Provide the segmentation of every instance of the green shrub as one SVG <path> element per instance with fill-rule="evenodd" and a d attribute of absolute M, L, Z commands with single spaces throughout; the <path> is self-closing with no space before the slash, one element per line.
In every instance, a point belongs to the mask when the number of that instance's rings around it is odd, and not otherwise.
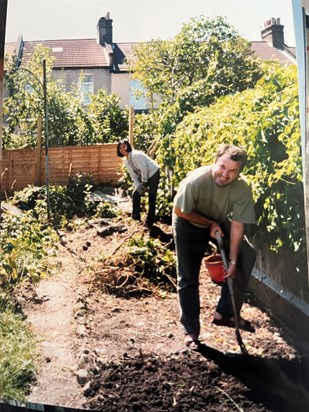
<path fill-rule="evenodd" d="M 302 166 L 298 98 L 297 75 L 296 66 L 282 67 L 273 63 L 264 66 L 264 76 L 260 79 L 255 88 L 223 97 L 210 107 L 200 109 L 189 115 L 178 125 L 174 134 L 165 136 L 162 140 L 158 153 L 158 161 L 167 166 L 170 176 L 171 189 L 177 189 L 181 180 L 192 170 L 202 165 L 212 163 L 218 146 L 222 143 L 231 143 L 244 147 L 248 153 L 248 164 L 244 172 L 253 190 L 256 206 L 259 230 L 266 236 L 272 249 L 276 250 L 282 246 L 291 246 L 296 250 L 305 247 L 304 214 L 302 183 Z M 171 202 L 168 200 L 161 199 L 165 202 Z"/>
<path fill-rule="evenodd" d="M 41 223 L 27 211 L 22 216 L 6 215 L 2 217 L 0 232 L 0 281 L 2 285 L 17 283 L 27 278 L 34 282 L 49 273 L 51 269 L 51 257 L 54 256 L 56 248 L 55 244 L 58 238 L 52 228 Z"/>

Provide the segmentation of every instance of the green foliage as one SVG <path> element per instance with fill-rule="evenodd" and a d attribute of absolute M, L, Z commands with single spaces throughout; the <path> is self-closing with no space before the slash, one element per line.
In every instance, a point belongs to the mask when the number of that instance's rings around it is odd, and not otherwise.
<path fill-rule="evenodd" d="M 119 216 L 120 212 L 116 211 L 114 207 L 108 202 L 102 201 L 100 202 L 99 202 L 96 208 L 96 216 L 102 218 L 115 218 Z"/>
<path fill-rule="evenodd" d="M 6 116 L 7 127 L 4 129 L 3 140 L 6 148 L 35 147 L 37 143 L 38 118 L 41 117 L 45 122 L 44 109 L 43 71 L 42 62 L 45 58 L 47 68 L 46 73 L 48 124 L 48 140 L 49 146 L 58 146 L 90 144 L 114 142 L 128 135 L 128 110 L 121 110 L 119 104 L 120 99 L 114 95 L 109 95 L 101 89 L 97 95 L 91 96 L 91 102 L 87 109 L 82 106 L 78 87 L 70 93 L 66 93 L 63 79 L 60 75 L 59 80 L 54 80 L 52 73 L 52 68 L 54 60 L 51 56 L 51 50 L 41 45 L 36 47 L 30 61 L 27 66 L 17 69 L 14 62 L 7 63 L 5 82 L 10 95 L 4 102 L 4 112 Z M 20 129 L 24 132 L 22 137 L 15 133 Z M 43 145 L 45 141 L 45 129 L 43 121 Z"/>
<path fill-rule="evenodd" d="M 80 217 L 88 217 L 92 216 L 107 217 L 115 217 L 119 214 L 111 205 L 104 202 L 98 202 L 93 199 L 92 194 L 94 187 L 92 181 L 92 177 L 88 174 L 82 173 L 78 173 L 71 177 L 67 186 L 49 186 L 50 216 L 53 225 L 57 227 L 67 225 L 75 216 Z M 39 187 L 29 186 L 23 190 L 15 193 L 12 199 L 12 202 L 30 213 L 41 222 L 47 223 L 47 191 L 46 186 Z"/>
<path fill-rule="evenodd" d="M 241 37 L 225 18 L 219 17 L 213 19 L 202 17 L 190 20 L 173 40 L 167 41 L 155 41 L 138 45 L 134 51 L 134 58 L 131 63 L 132 76 L 141 82 L 148 92 L 148 98 L 158 95 L 162 101 L 157 116 L 156 135 L 164 136 L 173 134 L 179 124 L 187 114 L 208 106 L 215 103 L 218 98 L 254 87 L 256 83 L 262 74 L 260 61 L 252 55 L 250 43 Z"/>
<path fill-rule="evenodd" d="M 7 311 L 0 313 L 0 398 L 24 400 L 30 389 L 30 384 L 34 381 L 35 373 L 35 369 L 34 360 L 36 356 L 35 349 L 36 342 L 30 331 L 20 317 Z"/>
<path fill-rule="evenodd" d="M 104 90 L 100 90 L 97 94 L 92 96 L 91 102 L 88 108 L 88 114 L 91 119 L 96 139 L 96 143 L 110 143 L 119 141 L 122 138 L 127 137 L 128 133 L 128 110 L 120 110 L 120 98 L 113 94 L 109 94 Z"/>
<path fill-rule="evenodd" d="M 260 79 L 255 88 L 221 98 L 213 105 L 186 116 L 178 126 L 174 135 L 163 138 L 158 157 L 173 172 L 171 183 L 176 188 L 189 171 L 204 164 L 212 163 L 219 143 L 232 143 L 246 148 L 248 155 L 248 165 L 244 171 L 253 190 L 257 205 L 256 209 L 259 220 L 259 227 L 274 249 L 288 244 L 296 249 L 304 245 L 304 215 L 302 185 L 302 168 L 300 138 L 296 66 L 282 67 L 273 63 L 264 66 L 264 76 Z"/>
<path fill-rule="evenodd" d="M 0 286 L 7 287 L 11 284 L 18 283 L 27 278 L 33 282 L 37 281 L 51 271 L 51 258 L 55 252 L 55 243 L 57 237 L 50 227 L 46 226 L 40 222 L 30 214 L 26 212 L 23 216 L 3 215 L 1 223 L 0 234 Z"/>
<path fill-rule="evenodd" d="M 253 86 L 260 76 L 259 62 L 252 56 L 250 43 L 241 37 L 238 33 L 223 17 L 212 19 L 202 17 L 193 19 L 184 25 L 181 31 L 172 41 L 161 41 L 155 40 L 151 42 L 139 45 L 135 48 L 131 66 L 133 77 L 139 80 L 148 91 L 150 97 L 157 93 L 167 106 L 177 102 L 181 111 L 192 111 L 192 107 L 208 105 L 214 101 L 218 96 L 235 93 Z"/>
<path fill-rule="evenodd" d="M 4 102 L 4 113 L 7 117 L 8 127 L 4 136 L 4 143 L 6 148 L 14 148 L 16 145 L 13 135 L 16 129 L 19 128 L 27 133 L 28 137 L 28 145 L 33 148 L 36 144 L 37 122 L 39 117 L 44 118 L 44 100 L 43 77 L 43 69 L 42 60 L 46 58 L 46 79 L 48 84 L 51 85 L 51 68 L 53 63 L 53 59 L 50 55 L 49 49 L 43 46 L 39 46 L 34 52 L 32 58 L 27 67 L 18 70 L 15 62 L 13 62 L 7 67 L 5 79 L 10 95 Z"/>
<path fill-rule="evenodd" d="M 156 144 L 158 144 L 160 139 L 159 129 L 158 128 L 160 119 L 159 118 L 159 114 L 156 110 L 146 114 L 136 114 L 134 117 L 134 148 L 140 150 L 147 153 L 148 150 Z"/>
<path fill-rule="evenodd" d="M 134 265 L 135 269 L 138 273 L 142 273 L 143 277 L 153 284 L 159 286 L 166 286 L 166 284 L 173 288 L 176 282 L 176 270 L 174 253 L 163 244 L 158 239 L 134 237 L 128 241 L 127 248 L 127 258 L 130 263 Z M 172 279 L 174 282 L 170 283 Z"/>

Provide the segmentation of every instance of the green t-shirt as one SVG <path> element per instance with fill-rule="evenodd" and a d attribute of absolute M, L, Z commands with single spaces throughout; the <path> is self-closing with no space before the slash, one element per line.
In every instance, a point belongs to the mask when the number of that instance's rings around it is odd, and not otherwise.
<path fill-rule="evenodd" d="M 207 217 L 214 220 L 219 223 L 223 223 L 228 218 L 244 224 L 252 224 L 256 223 L 252 193 L 250 188 L 241 175 L 233 182 L 225 186 L 221 187 L 215 184 L 212 174 L 212 165 L 208 166 L 203 166 L 190 173 L 181 183 L 173 204 L 180 209 L 182 213 L 189 213 L 194 210 Z"/>

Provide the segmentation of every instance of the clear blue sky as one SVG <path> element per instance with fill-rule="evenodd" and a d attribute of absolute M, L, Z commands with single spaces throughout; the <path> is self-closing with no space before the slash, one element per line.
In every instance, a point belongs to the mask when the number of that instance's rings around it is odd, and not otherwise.
<path fill-rule="evenodd" d="M 25 40 L 84 38 L 96 38 L 96 26 L 100 17 L 105 17 L 108 11 L 113 21 L 114 42 L 139 41 L 147 41 L 153 39 L 171 39 L 180 31 L 183 24 L 188 22 L 190 18 L 202 15 L 207 17 L 226 16 L 229 23 L 233 25 L 241 35 L 250 40 L 261 40 L 260 33 L 265 21 L 272 17 L 279 18 L 284 26 L 285 43 L 290 46 L 295 46 L 294 33 L 294 26 L 292 10 L 292 0 L 156 0 L 152 1 L 144 0 L 8 0 L 8 10 L 6 34 L 6 42 L 11 42 L 17 39 L 18 34 L 22 34 Z"/>

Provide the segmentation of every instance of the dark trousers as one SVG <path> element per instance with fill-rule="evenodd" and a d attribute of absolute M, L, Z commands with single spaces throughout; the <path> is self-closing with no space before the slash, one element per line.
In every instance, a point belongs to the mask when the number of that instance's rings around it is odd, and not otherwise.
<path fill-rule="evenodd" d="M 180 310 L 180 320 L 185 332 L 199 337 L 200 329 L 200 321 L 199 276 L 201 263 L 207 249 L 209 241 L 216 243 L 215 239 L 211 238 L 209 229 L 199 228 L 191 224 L 186 220 L 178 217 L 174 217 L 173 222 L 173 231 L 176 248 L 177 263 L 178 291 Z M 253 247 L 245 238 L 241 245 L 237 267 L 237 271 L 233 280 L 235 299 L 238 313 L 240 312 L 250 277 L 256 258 L 256 253 Z M 224 282 L 221 289 L 221 295 L 216 310 L 224 316 L 230 317 L 234 314 L 227 282 Z M 228 251 L 229 227 L 226 225 L 222 228 L 225 234 L 224 239 L 226 242 L 226 251 Z"/>
<path fill-rule="evenodd" d="M 148 196 L 149 204 L 147 217 L 146 222 L 149 224 L 153 224 L 155 220 L 155 216 L 156 202 L 157 193 L 160 177 L 160 170 L 158 169 L 156 173 L 151 177 L 149 178 L 147 183 L 148 187 Z M 140 215 L 140 210 L 141 196 L 135 188 L 133 195 L 133 206 L 132 217 L 137 220 L 140 220 L 141 216 Z"/>

